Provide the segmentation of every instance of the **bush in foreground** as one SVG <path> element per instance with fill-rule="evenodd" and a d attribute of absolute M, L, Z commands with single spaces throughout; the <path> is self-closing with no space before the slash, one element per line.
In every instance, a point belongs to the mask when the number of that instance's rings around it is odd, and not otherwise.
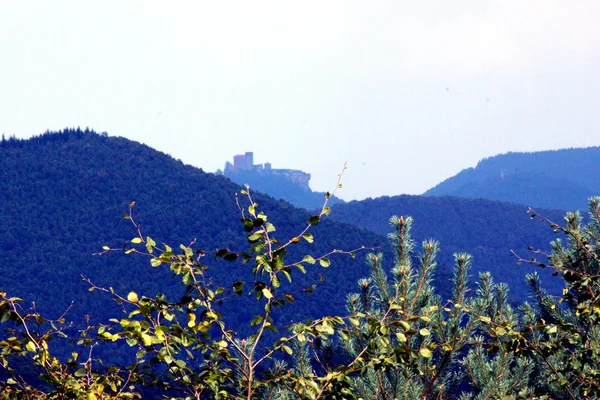
<path fill-rule="evenodd" d="M 600 311 L 600 198 L 590 198 L 590 222 L 585 226 L 579 213 L 566 214 L 564 226 L 546 221 L 565 238 L 551 243 L 551 253 L 539 262 L 536 258 L 519 259 L 552 270 L 566 281 L 561 298 L 548 296 L 535 273 L 526 276 L 536 300 L 515 310 L 507 303 L 508 287 L 494 283 L 489 274 L 481 274 L 473 292 L 469 292 L 468 274 L 472 258 L 467 254 L 456 254 L 452 298 L 440 299 L 432 285 L 439 243 L 432 240 L 423 242 L 417 257 L 410 235 L 411 217 L 393 217 L 391 240 L 396 253 L 393 267 L 387 273 L 380 254 L 367 254 L 371 276 L 358 282 L 358 293 L 348 296 L 346 316 L 330 316 L 285 326 L 274 316 L 284 315 L 300 292 L 311 292 L 313 287 L 297 289 L 293 285 L 294 275 L 317 264 L 327 269 L 334 255 L 353 257 L 364 249 L 336 250 L 320 255 L 308 255 L 291 262 L 286 258 L 287 249 L 302 241 L 311 243 L 314 239 L 309 230 L 331 211 L 325 204 L 318 215 L 313 215 L 299 234 L 286 240 L 276 239 L 276 226 L 260 211 L 247 190 L 242 192 L 246 207 L 240 207 L 242 223 L 247 234 L 248 250 L 239 252 L 224 248 L 210 254 L 194 249 L 194 243 L 175 249 L 143 235 L 131 212 L 127 216 L 135 230 L 135 237 L 122 249 L 103 248 L 102 254 L 119 251 L 146 257 L 153 268 L 168 267 L 181 282 L 183 296 L 173 300 L 160 293 L 152 297 L 132 292 L 122 294 L 87 281 L 92 291 L 104 291 L 122 306 L 125 318 L 113 318 L 107 324 L 85 327 L 74 334 L 63 318 L 51 321 L 34 312 L 24 312 L 19 299 L 0 292 L 0 315 L 7 332 L 0 344 L 0 364 L 9 377 L 0 383 L 1 398 L 70 399 L 133 399 L 148 396 L 187 399 L 333 399 L 456 398 L 460 399 L 595 398 L 599 397 L 600 337 L 596 324 Z M 248 278 L 225 288 L 212 280 L 207 260 L 210 256 L 246 265 Z M 112 366 L 95 357 L 96 348 L 112 342 L 123 342 L 134 350 L 129 366 Z M 243 327 L 232 327 L 221 313 L 221 305 L 238 296 L 249 310 L 257 310 Z M 54 356 L 53 346 L 63 340 L 72 342 L 75 349 L 67 360 Z M 23 363 L 37 367 L 34 377 L 23 373 Z"/>

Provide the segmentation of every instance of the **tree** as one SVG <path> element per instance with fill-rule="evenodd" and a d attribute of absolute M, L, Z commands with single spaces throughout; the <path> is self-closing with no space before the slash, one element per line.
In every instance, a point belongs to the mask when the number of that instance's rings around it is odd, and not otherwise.
<path fill-rule="evenodd" d="M 540 267 L 554 269 L 554 275 L 561 275 L 565 283 L 560 297 L 551 296 L 543 289 L 539 276 L 535 273 L 526 276 L 536 300 L 534 305 L 524 304 L 524 315 L 521 328 L 520 347 L 526 352 L 535 358 L 538 376 L 538 391 L 549 394 L 556 398 L 568 398 L 575 399 L 600 397 L 600 330 L 597 325 L 600 313 L 600 197 L 589 198 L 589 223 L 584 224 L 580 212 L 570 212 L 564 217 L 564 227 L 541 216 L 555 232 L 564 234 L 565 240 L 559 238 L 551 243 L 551 251 L 548 255 L 536 249 L 536 253 L 542 253 L 548 260 L 526 259 L 519 257 L 519 261 L 536 264 Z M 537 216 L 536 211 L 530 210 L 532 219 Z"/>
<path fill-rule="evenodd" d="M 266 372 L 277 354 L 293 353 L 289 343 L 300 336 L 310 337 L 334 335 L 332 328 L 345 323 L 341 317 L 325 317 L 305 323 L 299 331 L 288 336 L 281 335 L 272 317 L 274 310 L 294 303 L 294 294 L 285 292 L 281 281 L 291 281 L 295 271 L 304 272 L 308 263 L 328 267 L 334 254 L 354 255 L 353 251 L 335 250 L 317 257 L 309 255 L 292 263 L 285 263 L 286 248 L 304 241 L 312 243 L 314 239 L 309 230 L 320 223 L 321 218 L 330 212 L 327 202 L 329 193 L 319 214 L 313 215 L 299 234 L 285 241 L 275 239 L 276 228 L 253 201 L 248 189 L 241 192 L 249 204 L 246 208 L 240 205 L 241 221 L 248 236 L 249 250 L 239 253 L 223 248 L 212 254 L 217 259 L 250 263 L 250 280 L 235 282 L 231 288 L 219 287 L 212 282 L 209 269 L 204 260 L 209 254 L 193 248 L 194 243 L 182 245 L 176 250 L 166 244 L 160 245 L 150 237 L 144 236 L 139 225 L 132 217 L 133 202 L 125 218 L 131 221 L 137 233 L 122 250 L 105 246 L 100 254 L 117 251 L 149 257 L 152 267 L 168 266 L 185 289 L 181 298 L 173 301 L 160 293 L 153 297 L 139 295 L 134 291 L 121 295 L 111 288 L 103 288 L 86 279 L 92 291 L 106 292 L 123 307 L 128 317 L 110 319 L 111 324 L 86 327 L 77 338 L 69 337 L 62 317 L 52 322 L 35 313 L 26 313 L 19 306 L 21 300 L 0 292 L 0 309 L 3 323 L 10 320 L 14 326 L 8 328 L 10 336 L 0 343 L 0 361 L 10 376 L 2 385 L 5 398 L 20 397 L 45 398 L 140 398 L 140 387 L 159 387 L 170 396 L 182 398 L 254 398 L 267 390 L 268 385 L 282 378 Z M 243 296 L 248 304 L 254 299 L 260 310 L 249 322 L 250 336 L 240 335 L 232 329 L 219 311 L 219 305 L 236 295 Z M 102 360 L 91 357 L 97 344 L 121 341 L 136 349 L 135 361 L 127 367 L 104 367 Z M 28 357 L 41 369 L 48 386 L 32 385 L 13 365 L 19 360 L 16 356 Z M 73 340 L 81 347 L 67 362 L 62 362 L 51 353 L 52 340 L 62 337 Z M 310 387 L 318 386 L 319 398 L 334 389 L 331 377 L 313 377 Z M 287 377 L 297 385 L 304 386 L 304 380 Z"/>
<path fill-rule="evenodd" d="M 334 250 L 318 256 L 308 255 L 291 262 L 286 258 L 287 249 L 303 241 L 310 243 L 315 239 L 309 231 L 331 212 L 326 201 L 320 212 L 310 217 L 302 231 L 287 240 L 276 239 L 276 227 L 253 200 L 247 189 L 239 203 L 242 223 L 247 234 L 248 250 L 239 252 L 225 248 L 209 253 L 195 248 L 195 242 L 175 248 L 144 235 L 132 214 L 134 202 L 125 217 L 133 224 L 135 235 L 123 248 L 104 247 L 100 254 L 119 252 L 148 258 L 152 268 L 168 267 L 182 284 L 181 297 L 174 299 L 160 293 L 150 297 L 133 291 L 124 294 L 86 280 L 91 290 L 107 293 L 124 309 L 124 317 L 110 319 L 110 323 L 86 327 L 75 333 L 62 316 L 52 321 L 20 307 L 22 300 L 0 291 L 0 317 L 9 332 L 0 343 L 0 364 L 9 376 L 0 383 L 1 399 L 58 399 L 69 398 L 106 399 L 141 399 L 143 391 L 156 390 L 164 397 L 184 399 L 392 399 L 397 398 L 458 399 L 597 398 L 600 394 L 600 336 L 596 324 L 600 310 L 600 198 L 590 198 L 590 222 L 585 226 L 579 213 L 567 213 L 564 227 L 547 220 L 552 228 L 566 236 L 566 241 L 553 241 L 547 262 L 519 259 L 553 270 L 566 281 L 561 297 L 552 297 L 543 290 L 536 274 L 526 276 L 538 302 L 515 309 L 507 303 L 508 286 L 494 283 L 489 274 L 480 274 L 475 293 L 468 293 L 468 275 L 472 260 L 468 254 L 455 253 L 452 297 L 446 301 L 436 294 L 433 281 L 439 244 L 433 240 L 425 240 L 416 259 L 410 233 L 411 217 L 392 217 L 390 239 L 395 251 L 395 262 L 389 273 L 384 269 L 381 254 L 367 254 L 370 277 L 359 280 L 359 292 L 348 296 L 346 316 L 327 316 L 282 327 L 274 317 L 277 311 L 293 306 L 297 294 L 289 290 L 295 274 L 314 264 L 329 268 L 333 255 L 355 256 L 355 250 Z M 249 278 L 225 288 L 212 281 L 207 257 L 245 264 Z M 128 366 L 109 365 L 96 356 L 98 346 L 110 346 L 111 342 L 124 343 L 134 349 Z M 242 329 L 232 326 L 220 311 L 222 304 L 237 299 L 253 314 Z M 66 361 L 53 353 L 61 340 L 71 341 L 76 348 Z M 35 366 L 43 381 L 22 373 L 21 363 Z"/>

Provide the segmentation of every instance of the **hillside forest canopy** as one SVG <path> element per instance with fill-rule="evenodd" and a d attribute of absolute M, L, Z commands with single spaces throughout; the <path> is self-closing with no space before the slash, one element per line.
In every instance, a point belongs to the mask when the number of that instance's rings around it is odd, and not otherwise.
<path fill-rule="evenodd" d="M 104 399 L 167 398 L 190 399 L 397 399 L 486 399 L 566 399 L 598 398 L 600 349 L 597 322 L 600 311 L 600 197 L 590 197 L 588 219 L 579 212 L 568 212 L 561 222 L 530 209 L 530 217 L 555 233 L 548 252 L 534 247 L 526 254 L 516 253 L 516 259 L 531 271 L 525 277 L 532 298 L 518 304 L 510 300 L 510 286 L 495 281 L 490 273 L 482 272 L 473 280 L 473 258 L 465 252 L 454 252 L 450 287 L 442 295 L 434 288 L 441 243 L 433 239 L 413 240 L 413 220 L 409 215 L 390 217 L 389 252 L 379 245 L 355 245 L 350 240 L 325 249 L 318 247 L 320 238 L 330 241 L 323 232 L 346 227 L 326 220 L 335 209 L 325 204 L 315 213 L 296 212 L 278 213 L 281 206 L 247 188 L 235 188 L 238 193 L 234 206 L 240 240 L 228 240 L 220 247 L 205 247 L 200 238 L 175 241 L 148 222 L 159 210 L 144 214 L 137 202 L 128 202 L 121 220 L 128 228 L 126 235 L 108 239 L 94 250 L 98 257 L 136 265 L 131 275 L 140 273 L 136 263 L 141 261 L 170 292 L 152 293 L 141 282 L 122 275 L 122 286 L 113 287 L 83 276 L 89 297 L 111 298 L 114 307 L 106 307 L 111 318 L 75 324 L 69 317 L 69 306 L 56 316 L 48 316 L 29 306 L 27 296 L 0 290 L 0 319 L 5 332 L 0 339 L 1 399 L 64 399 L 71 398 Z M 327 297 L 327 272 L 346 259 L 367 263 L 368 273 L 350 286 L 344 308 L 331 315 L 289 320 L 305 297 Z M 559 295 L 548 294 L 537 271 L 547 270 L 563 283 Z M 376 236 L 355 227 L 359 242 Z M 287 219 L 304 217 L 304 224 L 285 227 Z M 122 353 L 118 362 L 112 362 L 111 347 Z M 224 269 L 237 273 L 224 275 Z M 52 252 L 47 257 L 61 256 Z"/>

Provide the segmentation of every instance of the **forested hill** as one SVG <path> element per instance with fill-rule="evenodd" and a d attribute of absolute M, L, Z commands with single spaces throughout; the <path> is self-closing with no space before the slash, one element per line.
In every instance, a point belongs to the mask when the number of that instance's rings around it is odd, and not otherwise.
<path fill-rule="evenodd" d="M 136 235 L 134 227 L 122 217 L 131 201 L 137 202 L 133 212 L 144 233 L 175 248 L 196 238 L 196 246 L 208 250 L 226 247 L 240 251 L 248 248 L 235 197 L 241 188 L 227 179 L 184 164 L 163 153 L 127 139 L 76 129 L 58 133 L 49 133 L 27 140 L 8 139 L 0 142 L 0 260 L 3 270 L 0 289 L 35 303 L 39 309 L 57 317 L 73 300 L 76 306 L 69 315 L 76 319 L 88 314 L 100 319 L 108 315 L 110 300 L 98 292 L 90 293 L 81 279 L 82 274 L 100 285 L 111 286 L 122 294 L 134 290 L 152 296 L 161 291 L 174 296 L 171 274 L 166 268 L 150 268 L 146 259 L 113 253 L 102 256 L 91 256 L 105 245 L 119 247 Z M 445 292 L 451 271 L 451 254 L 456 251 L 470 251 L 475 257 L 476 271 L 491 270 L 497 280 L 510 283 L 513 296 L 520 300 L 527 298 L 523 277 L 532 267 L 516 267 L 509 255 L 510 248 L 527 255 L 527 246 L 546 246 L 553 237 L 548 228 L 529 220 L 524 207 L 489 201 L 415 196 L 398 196 L 334 205 L 331 217 L 314 229 L 315 242 L 311 245 L 302 244 L 287 259 L 310 252 L 317 256 L 333 249 L 352 249 L 362 246 L 385 246 L 391 215 L 411 215 L 415 217 L 414 232 L 417 240 L 432 237 L 441 241 L 438 289 Z M 313 267 L 293 285 L 297 290 L 317 281 L 319 286 L 315 294 L 301 297 L 289 320 L 342 312 L 347 293 L 356 291 L 356 280 L 368 274 L 363 255 L 354 258 L 335 256 L 330 268 Z M 305 211 L 256 193 L 255 200 L 277 227 L 277 238 L 288 238 L 299 233 L 310 215 Z M 216 281 L 230 283 L 236 280 L 250 280 L 249 267 L 236 263 L 216 262 L 210 257 L 207 262 Z M 226 301 L 229 313 L 242 320 L 244 309 Z M 560 222 L 563 212 L 552 212 L 547 215 Z M 389 268 L 393 261 L 388 257 L 385 264 Z M 326 281 L 319 282 L 321 273 Z"/>
<path fill-rule="evenodd" d="M 499 155 L 481 160 L 475 168 L 466 169 L 425 192 L 425 196 L 437 196 L 448 195 L 472 198 L 482 198 L 512 202 L 529 206 L 567 210 L 587 210 L 587 198 L 600 194 L 600 147 L 583 148 L 525 153 L 511 153 Z"/>
<path fill-rule="evenodd" d="M 390 197 L 386 196 L 341 204 L 333 206 L 332 218 L 349 223 L 383 234 L 390 232 L 388 221 L 390 215 L 409 215 L 414 218 L 413 235 L 419 245 L 423 239 L 433 238 L 441 242 L 440 260 L 442 265 L 439 270 L 440 280 L 451 279 L 452 254 L 456 252 L 468 252 L 474 256 L 474 267 L 471 275 L 473 279 L 477 278 L 478 272 L 491 271 L 496 281 L 509 283 L 511 298 L 520 301 L 527 300 L 530 294 L 524 278 L 525 274 L 536 271 L 542 274 L 545 285 L 556 293 L 563 286 L 557 278 L 544 274 L 545 270 L 529 265 L 516 266 L 517 259 L 510 254 L 512 249 L 525 258 L 538 256 L 541 261 L 545 261 L 544 256 L 534 255 L 528 250 L 528 246 L 549 250 L 549 242 L 557 237 L 548 226 L 530 218 L 527 212 L 527 207 L 502 202 L 479 199 L 468 199 L 452 197 L 431 197 L 403 195 Z M 564 212 L 555 210 L 549 211 L 540 210 L 542 214 L 558 223 L 563 223 Z"/>
<path fill-rule="evenodd" d="M 106 317 L 112 301 L 99 292 L 89 293 L 81 274 L 99 285 L 111 286 L 123 295 L 134 289 L 141 295 L 153 296 L 158 292 L 174 295 L 171 274 L 167 267 L 151 268 L 146 258 L 114 252 L 100 256 L 91 256 L 105 245 L 119 247 L 136 236 L 135 228 L 123 216 L 132 200 L 136 202 L 133 213 L 143 232 L 160 243 L 165 242 L 175 249 L 196 239 L 195 247 L 210 251 L 227 246 L 234 251 L 247 250 L 248 246 L 235 196 L 241 188 L 229 180 L 187 165 L 147 146 L 126 139 L 77 129 L 45 134 L 26 140 L 11 139 L 0 142 L 0 263 L 2 270 L 0 289 L 22 298 L 29 304 L 34 300 L 38 310 L 56 318 L 74 301 L 69 317 L 82 320 L 87 313 L 95 320 Z M 290 319 L 343 312 L 346 294 L 356 289 L 356 281 L 369 273 L 362 254 L 354 259 L 334 254 L 330 268 L 311 266 L 303 279 L 293 281 L 295 290 L 316 282 L 320 285 L 314 295 L 299 295 L 297 300 L 301 305 L 293 309 L 301 315 L 285 315 Z M 317 256 L 334 249 L 350 250 L 362 246 L 381 246 L 386 241 L 383 237 L 340 222 L 326 220 L 313 230 L 315 241 L 312 245 L 299 244 L 287 260 L 306 252 Z M 305 211 L 256 193 L 254 199 L 277 227 L 276 236 L 283 240 L 299 233 L 310 216 Z M 218 262 L 208 255 L 209 272 L 217 282 L 252 281 L 250 264 Z M 243 321 L 244 308 L 225 302 L 224 306 Z M 323 284 L 318 281 L 321 274 L 326 278 Z"/>

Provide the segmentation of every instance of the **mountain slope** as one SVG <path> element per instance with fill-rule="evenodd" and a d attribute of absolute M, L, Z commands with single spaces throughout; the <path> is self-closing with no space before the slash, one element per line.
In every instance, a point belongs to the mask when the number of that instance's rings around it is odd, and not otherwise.
<path fill-rule="evenodd" d="M 478 272 L 491 271 L 497 281 L 508 283 L 513 300 L 521 301 L 528 300 L 529 292 L 524 279 L 525 274 L 535 271 L 542 273 L 545 282 L 555 292 L 562 288 L 560 280 L 543 273 L 546 271 L 529 265 L 516 266 L 516 258 L 510 255 L 512 249 L 525 258 L 531 257 L 528 247 L 548 249 L 548 243 L 557 237 L 552 230 L 537 221 L 532 221 L 526 212 L 526 207 L 495 201 L 449 197 L 401 196 L 387 196 L 335 205 L 331 214 L 334 219 L 356 225 L 385 235 L 391 231 L 387 221 L 391 215 L 409 215 L 414 218 L 413 235 L 418 243 L 427 238 L 435 238 L 441 244 L 439 277 L 441 282 L 451 278 L 453 261 L 451 255 L 456 252 L 468 252 L 474 256 L 474 268 L 471 274 L 473 280 L 477 278 Z M 556 222 L 561 222 L 564 214 L 561 210 L 546 211 L 540 210 L 542 214 Z"/>
<path fill-rule="evenodd" d="M 600 147 L 588 147 L 590 148 L 569 149 L 528 153 L 509 153 L 481 160 L 475 168 L 466 169 L 425 192 L 424 196 L 439 196 L 446 195 L 507 201 L 534 207 L 570 210 L 574 209 L 587 210 L 587 198 L 600 193 Z"/>
<path fill-rule="evenodd" d="M 87 285 L 82 282 L 82 274 L 98 285 L 111 286 L 121 294 L 134 290 L 143 295 L 153 296 L 160 291 L 172 297 L 179 295 L 168 268 L 150 268 L 147 258 L 112 253 L 102 256 L 91 256 L 105 245 L 120 247 L 136 235 L 135 228 L 121 214 L 129 212 L 128 204 L 135 200 L 134 217 L 145 235 L 176 248 L 195 239 L 198 247 L 210 251 L 226 246 L 238 252 L 248 248 L 235 196 L 241 188 L 226 179 L 183 164 L 167 155 L 127 139 L 78 130 L 69 130 L 58 133 L 49 133 L 27 140 L 5 140 L 0 143 L 0 264 L 3 268 L 0 289 L 25 299 L 28 305 L 34 300 L 38 309 L 56 318 L 74 301 L 75 307 L 68 315 L 81 323 L 85 314 L 101 320 L 119 309 L 105 296 L 97 292 L 89 293 Z M 343 312 L 346 293 L 355 289 L 357 279 L 368 273 L 362 256 L 354 258 L 333 256 L 331 268 L 311 267 L 306 276 L 298 274 L 293 286 L 296 290 L 318 281 L 321 274 L 326 279 L 313 296 L 298 296 L 299 305 L 289 318 L 305 318 L 322 314 Z M 313 245 L 302 244 L 292 250 L 288 261 L 308 253 L 320 255 L 334 249 L 352 249 L 362 246 L 380 246 L 386 241 L 383 237 L 346 224 L 326 220 L 313 231 L 316 240 Z M 305 226 L 309 213 L 256 192 L 254 199 L 277 227 L 277 237 L 282 239 L 296 234 Z M 208 256 L 206 261 L 215 280 L 227 285 L 236 280 L 252 280 L 249 264 L 217 262 Z M 244 324 L 246 311 L 236 299 L 224 304 L 236 324 Z"/>

